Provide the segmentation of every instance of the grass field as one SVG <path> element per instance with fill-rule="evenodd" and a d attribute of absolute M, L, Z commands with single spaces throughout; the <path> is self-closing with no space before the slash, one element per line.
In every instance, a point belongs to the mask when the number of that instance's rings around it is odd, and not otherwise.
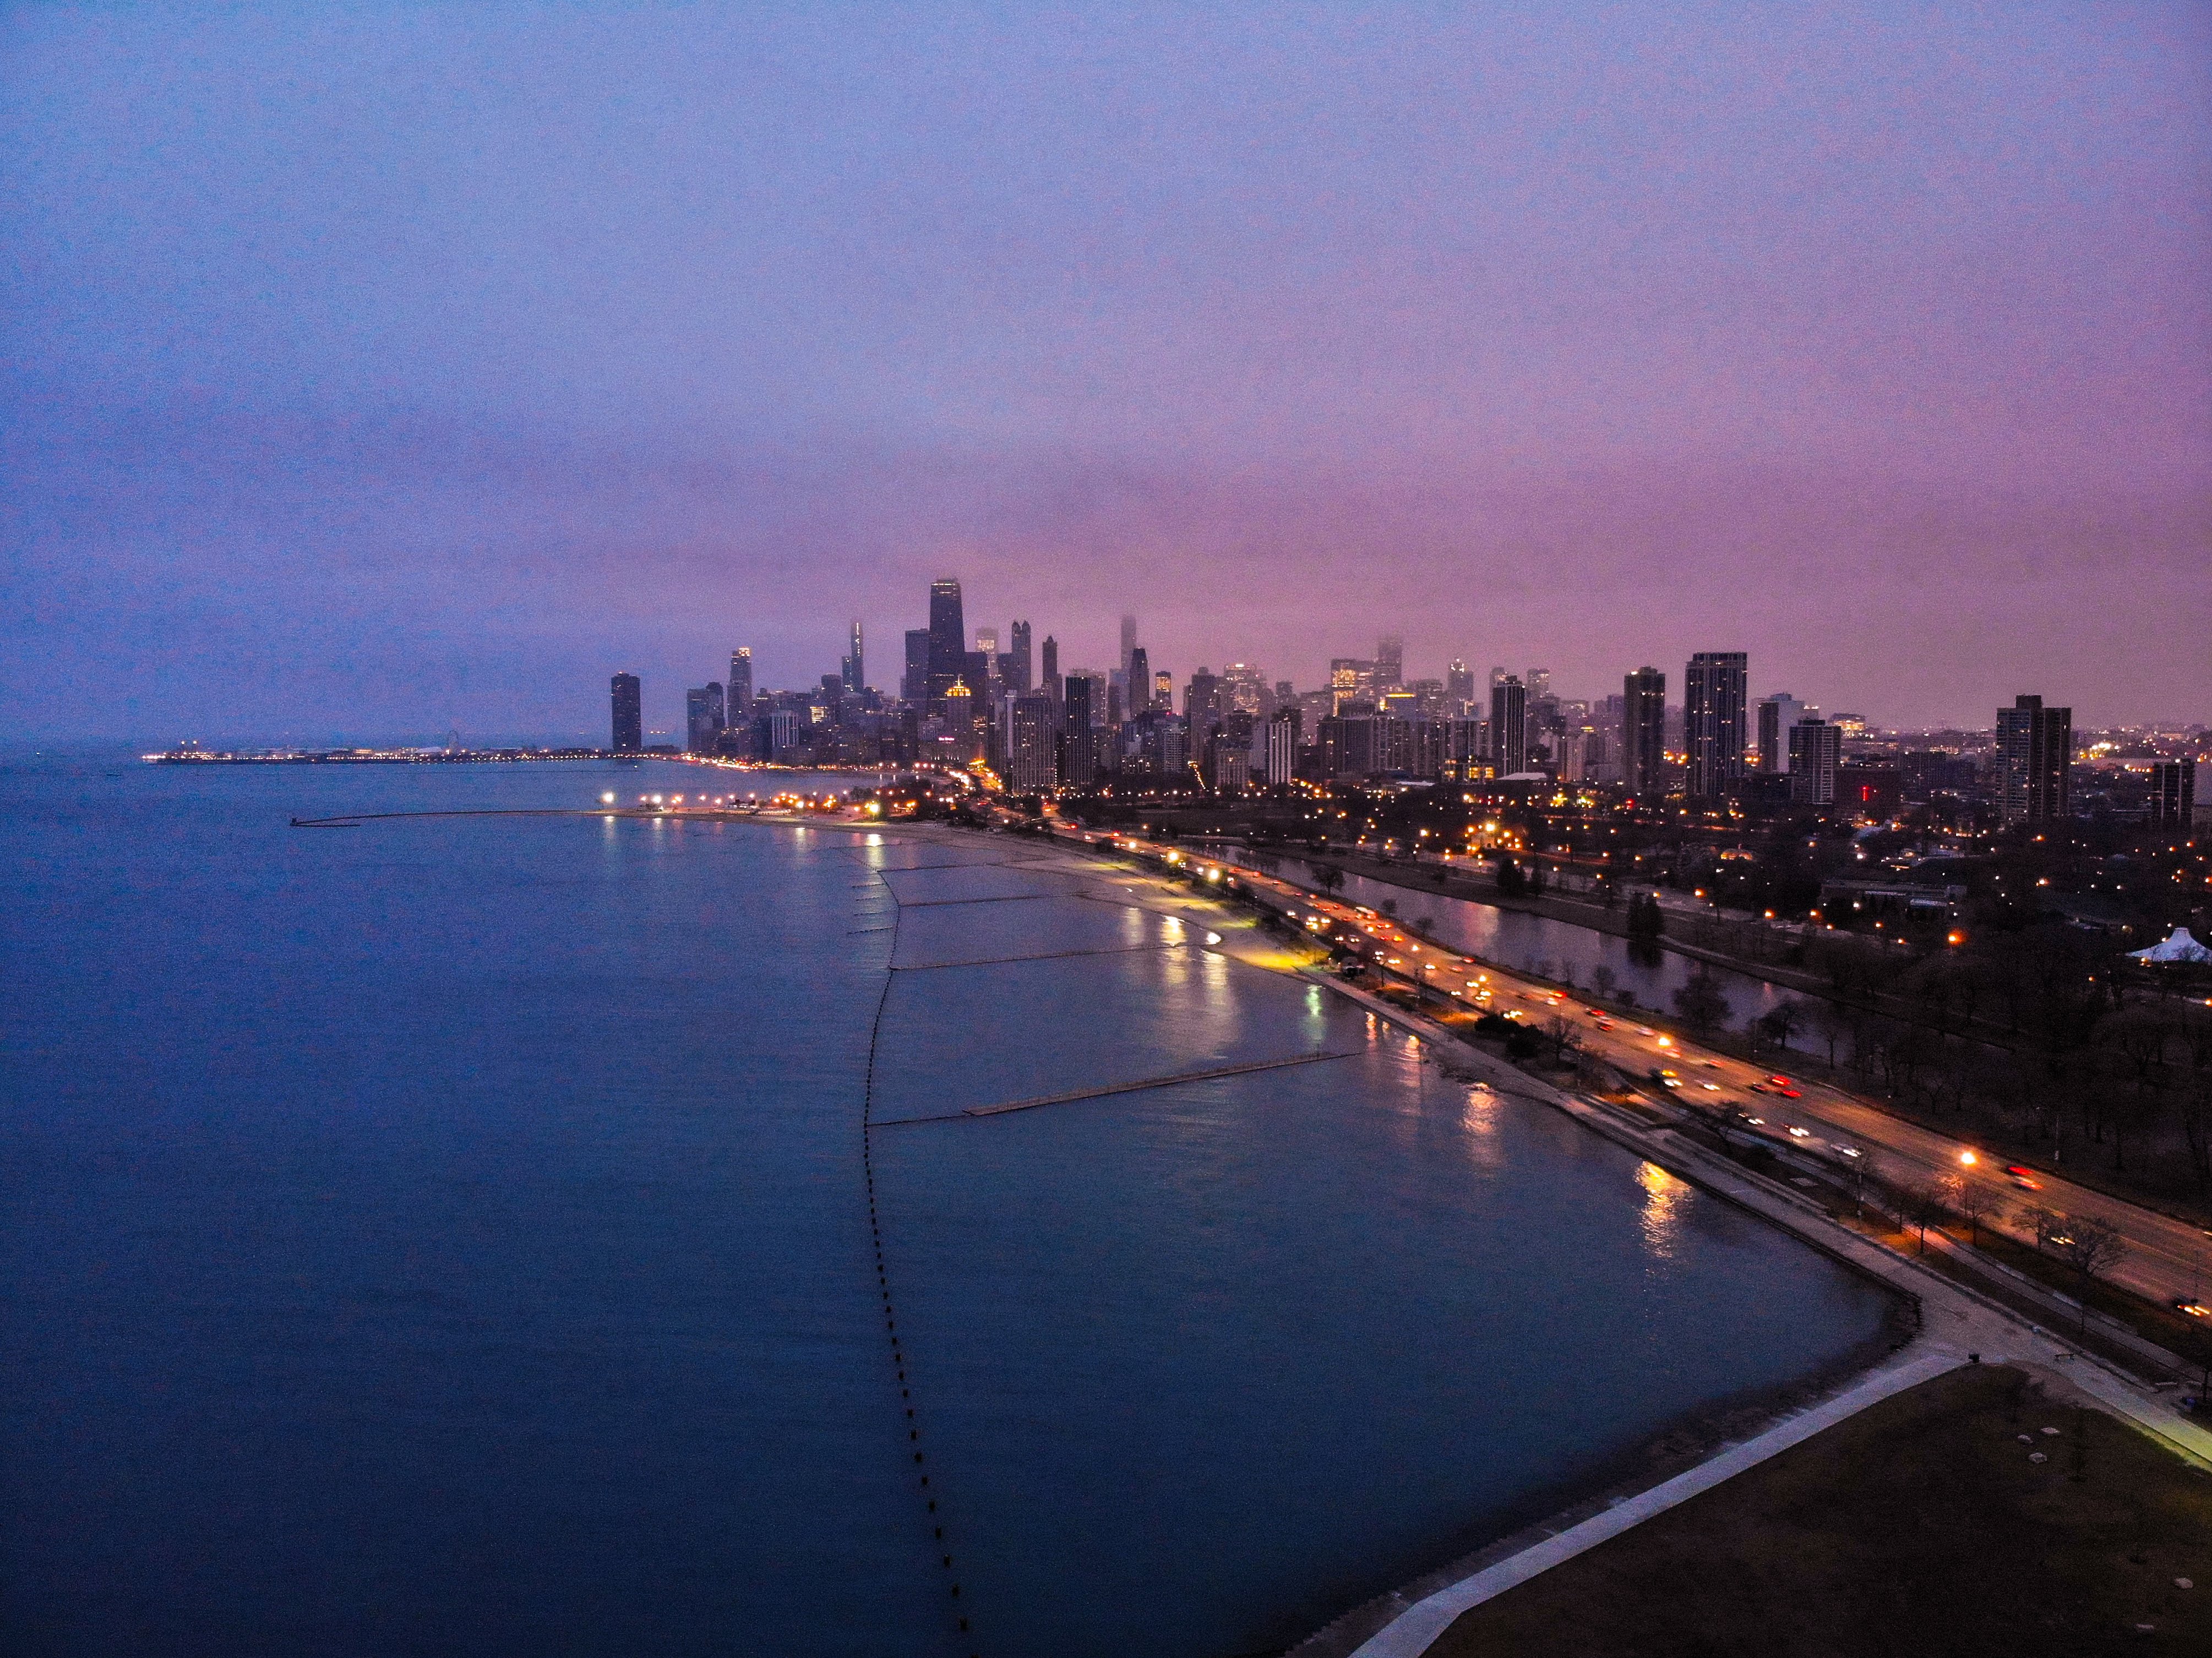
<path fill-rule="evenodd" d="M 2086 1658 L 2109 1652 L 2212 1655 L 2212 1479 L 2112 1417 L 2049 1402 L 2021 1371 L 1989 1365 L 1958 1370 L 1891 1400 L 1462 1616 L 1431 1650 L 1433 1658 L 1493 1658 L 1533 1654 L 1583 1658 Z"/>

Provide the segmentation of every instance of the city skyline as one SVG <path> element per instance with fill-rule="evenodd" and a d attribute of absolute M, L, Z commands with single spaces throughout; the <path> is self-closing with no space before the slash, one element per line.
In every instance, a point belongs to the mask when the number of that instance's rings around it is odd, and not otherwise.
<path fill-rule="evenodd" d="M 958 568 L 980 609 L 1052 629 L 1069 660 L 1112 663 L 1118 612 L 1146 611 L 1152 654 L 1178 670 L 1242 659 L 1307 683 L 1334 653 L 1402 633 L 1410 660 L 1540 661 L 1577 688 L 1716 646 L 1747 650 L 1779 685 L 1891 724 L 1978 721 L 2027 683 L 2062 687 L 2084 724 L 2196 719 L 2212 596 L 2212 215 L 2200 159 L 2212 145 L 2212 23 L 2201 10 L 2117 6 L 2075 18 L 1874 7 L 1765 21 L 1563 10 L 1539 19 L 1123 15 L 1021 19 L 445 12 L 25 14 L 7 41 L 11 335 L 0 445 L 12 619 L 1 685 L 17 730 L 42 737 L 228 731 L 582 728 L 588 706 L 549 719 L 547 680 L 587 687 L 621 661 L 645 677 L 656 726 L 735 633 L 755 641 L 764 683 L 836 664 L 848 620 L 894 641 L 915 586 Z"/>

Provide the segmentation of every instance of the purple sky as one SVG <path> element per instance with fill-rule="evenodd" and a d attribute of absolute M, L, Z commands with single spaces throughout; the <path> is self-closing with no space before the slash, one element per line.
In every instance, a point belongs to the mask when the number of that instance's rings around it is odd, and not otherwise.
<path fill-rule="evenodd" d="M 15 732 L 174 736 L 604 731 L 607 673 L 641 671 L 656 726 L 742 641 L 780 684 L 834 669 L 848 616 L 871 629 L 872 679 L 895 685 L 900 629 L 921 623 L 928 579 L 960 575 L 972 625 L 1028 616 L 1072 666 L 1109 662 L 1122 609 L 1173 671 L 1243 659 L 1299 683 L 1401 631 L 1412 671 L 1546 665 L 1566 694 L 1617 692 L 1623 670 L 1711 647 L 1748 650 L 1753 683 L 1891 722 L 1977 722 L 2023 689 L 2073 703 L 2079 721 L 2212 716 L 2212 8 L 2173 6 L 1557 7 L 1171 8 L 497 8 L 13 9 L 0 24 L 5 355 L 0 365 L 0 541 L 8 588 L 0 686 Z"/>

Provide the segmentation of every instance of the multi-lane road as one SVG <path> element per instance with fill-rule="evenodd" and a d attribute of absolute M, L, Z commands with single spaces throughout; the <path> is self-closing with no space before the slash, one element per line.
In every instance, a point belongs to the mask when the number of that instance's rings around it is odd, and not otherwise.
<path fill-rule="evenodd" d="M 1224 877 L 1259 892 L 1322 937 L 1356 930 L 1373 958 L 1392 975 L 1472 1009 L 1519 1015 L 1539 1035 L 1554 1015 L 1574 1019 L 1583 1048 L 1650 1090 L 1721 1114 L 1734 1111 L 1762 1121 L 1735 1127 L 1770 1138 L 1779 1149 L 1816 1158 L 1844 1171 L 1856 1163 L 1891 1186 L 1921 1184 L 1954 1175 L 1981 1189 L 1990 1208 L 1981 1224 L 2031 1241 L 2021 1212 L 2039 1205 L 2070 1218 L 2095 1218 L 2118 1229 L 2126 1245 L 2125 1256 L 2106 1276 L 2120 1286 L 2162 1304 L 2212 1299 L 2212 1232 L 2042 1170 L 2010 1175 L 2002 1161 L 1971 1143 L 1924 1128 L 1842 1090 L 1766 1070 L 1638 1022 L 1633 1015 L 1591 1012 L 1596 1004 L 1419 938 L 1391 920 L 1242 865 L 1221 865 Z M 1217 909 L 1180 883 L 1146 877 L 1146 890 L 1209 911 Z M 1183 853 L 1124 836 L 1117 844 L 1154 858 Z M 1674 1072 L 1671 1090 L 1653 1072 Z"/>

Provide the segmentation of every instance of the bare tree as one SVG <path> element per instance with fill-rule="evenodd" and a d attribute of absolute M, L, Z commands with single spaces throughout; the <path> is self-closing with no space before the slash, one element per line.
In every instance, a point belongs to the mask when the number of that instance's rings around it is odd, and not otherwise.
<path fill-rule="evenodd" d="M 1547 1022 L 1543 1033 L 1545 1039 L 1552 1045 L 1554 1064 L 1563 1066 L 1569 1063 L 1569 1055 L 1578 1054 L 1583 1046 L 1583 1034 L 1581 1027 L 1574 1019 L 1564 1013 L 1554 1013 Z"/>
<path fill-rule="evenodd" d="M 1618 982 L 1618 975 L 1608 963 L 1601 963 L 1592 969 L 1590 975 L 1591 987 L 1601 998 L 1611 998 Z"/>
<path fill-rule="evenodd" d="M 2124 1258 L 2128 1247 L 2118 1229 L 2105 1222 L 2093 1218 L 2069 1218 L 2065 1231 L 2052 1238 L 2061 1258 L 2081 1275 L 2085 1291 L 2091 1280 L 2106 1273 Z"/>
<path fill-rule="evenodd" d="M 1673 1001 L 1678 1016 L 1700 1035 L 1708 1035 L 1725 1023 L 1729 1009 L 1725 996 L 1711 974 L 1701 970 L 1674 993 Z"/>
<path fill-rule="evenodd" d="M 1970 1244 L 1978 1248 L 1978 1229 L 1981 1220 L 1986 1218 L 1994 1219 L 2002 1208 L 1996 1194 L 1982 1183 L 1960 1175 L 1951 1177 L 1957 1181 L 1949 1206 L 1953 1212 L 1970 1225 Z"/>
<path fill-rule="evenodd" d="M 2021 1223 L 2030 1230 L 2039 1252 L 2049 1248 L 2054 1238 L 2066 1232 L 2066 1223 L 2063 1216 L 2043 1205 L 2033 1205 L 2021 1209 L 2019 1217 Z"/>
<path fill-rule="evenodd" d="M 1940 1221 L 1948 1211 L 1944 1193 L 1936 1186 L 1915 1183 L 1899 1190 L 1898 1210 L 1900 1224 L 1917 1233 L 1917 1253 L 1924 1253 L 1926 1232 L 1929 1226 Z"/>

